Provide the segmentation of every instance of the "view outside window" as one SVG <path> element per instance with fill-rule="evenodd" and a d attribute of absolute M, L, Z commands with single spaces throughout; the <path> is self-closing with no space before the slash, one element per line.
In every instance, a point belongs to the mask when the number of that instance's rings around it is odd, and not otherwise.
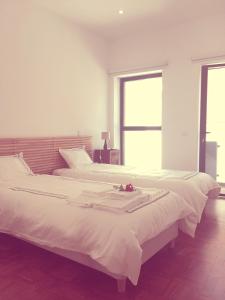
<path fill-rule="evenodd" d="M 124 111 L 122 124 L 121 128 L 122 132 L 121 131 L 123 142 L 123 156 L 125 165 L 131 165 L 139 167 L 145 167 L 155 169 L 161 168 L 161 129 L 162 107 L 162 74 L 160 73 L 153 77 L 145 78 L 141 77 L 138 79 L 124 81 L 123 108 Z"/>
<path fill-rule="evenodd" d="M 211 155 L 208 156 L 208 159 L 213 160 L 213 156 L 215 153 L 215 167 L 217 174 L 217 181 L 221 183 L 225 183 L 225 114 L 224 116 L 225 110 L 225 67 L 223 68 L 214 68 L 208 70 L 208 79 L 207 102 L 207 123 L 206 127 L 208 132 L 206 136 L 206 150 L 207 148 L 207 144 L 212 145 L 211 148 L 212 148 Z M 210 152 L 209 145 L 208 147 Z"/>
<path fill-rule="evenodd" d="M 153 169 L 157 169 L 161 168 L 161 131 L 126 131 L 125 134 L 125 165 L 130 165 L 140 167 Z"/>
<path fill-rule="evenodd" d="M 125 87 L 125 102 L 124 100 L 125 108 L 125 118 L 124 122 L 125 126 L 161 126 L 162 104 L 162 81 L 161 76 L 157 78 L 152 78 L 140 80 L 126 82 Z"/>

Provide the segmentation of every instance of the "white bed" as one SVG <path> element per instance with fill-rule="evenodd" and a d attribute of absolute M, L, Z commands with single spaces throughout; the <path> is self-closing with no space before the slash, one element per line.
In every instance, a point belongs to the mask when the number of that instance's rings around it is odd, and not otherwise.
<path fill-rule="evenodd" d="M 123 287 L 127 277 L 135 286 L 138 281 L 141 265 L 161 248 L 177 236 L 178 228 L 193 237 L 197 224 L 193 210 L 182 197 L 171 191 L 152 203 L 130 213 L 124 212 L 116 213 L 112 211 L 99 209 L 95 207 L 83 207 L 80 203 L 82 191 L 86 190 L 93 191 L 97 188 L 112 188 L 111 184 L 94 183 L 84 180 L 68 180 L 61 177 L 49 175 L 22 175 L 12 178 L 0 179 L 0 231 L 28 241 L 46 249 L 87 265 L 104 272 L 117 279 L 119 288 Z M 151 194 L 150 189 L 143 192 Z"/>
<path fill-rule="evenodd" d="M 184 171 L 162 170 L 156 170 L 140 169 L 132 167 L 104 164 L 89 163 L 91 164 L 81 164 L 76 167 L 70 168 L 64 168 L 55 170 L 52 174 L 70 178 L 78 178 L 122 184 L 126 184 L 130 183 L 137 187 L 149 188 L 150 187 L 162 188 L 170 190 L 182 196 L 188 204 L 192 206 L 195 211 L 196 220 L 200 222 L 202 214 L 208 198 L 216 198 L 220 192 L 220 187 L 216 181 L 209 175 L 205 173 Z"/>

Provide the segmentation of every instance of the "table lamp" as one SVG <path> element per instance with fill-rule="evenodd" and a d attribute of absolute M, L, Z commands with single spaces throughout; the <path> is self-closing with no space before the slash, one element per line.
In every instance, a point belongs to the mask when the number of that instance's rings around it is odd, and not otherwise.
<path fill-rule="evenodd" d="M 107 150 L 107 140 L 108 140 L 110 135 L 109 132 L 103 132 L 101 133 L 101 137 L 104 141 L 105 139 L 103 149 L 106 150 Z"/>

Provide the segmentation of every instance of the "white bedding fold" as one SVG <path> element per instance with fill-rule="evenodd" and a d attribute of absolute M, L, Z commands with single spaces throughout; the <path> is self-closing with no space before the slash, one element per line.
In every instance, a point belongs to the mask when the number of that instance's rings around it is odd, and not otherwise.
<path fill-rule="evenodd" d="M 101 170 L 102 169 L 96 169 L 96 171 L 93 167 L 92 171 L 98 173 L 102 173 L 106 172 L 109 174 L 116 174 L 120 175 L 127 174 L 134 176 L 149 176 L 153 178 L 161 180 L 166 178 L 175 179 L 187 180 L 199 174 L 199 172 L 180 171 L 166 170 L 152 170 L 136 168 L 127 168 L 126 166 L 122 166 L 122 168 L 118 169 L 113 167 Z"/>
<path fill-rule="evenodd" d="M 16 191 L 27 192 L 29 193 L 41 195 L 51 197 L 59 198 L 64 199 L 68 199 L 68 196 L 62 194 L 58 194 L 50 192 L 43 191 L 35 189 L 28 188 L 24 187 L 20 187 L 14 186 L 16 187 L 10 187 L 10 189 Z"/>
<path fill-rule="evenodd" d="M 53 193 L 51 187 L 46 186 L 46 184 L 38 185 L 36 189 L 29 187 L 35 183 L 26 182 L 28 183 L 23 182 L 20 186 L 14 186 L 10 187 L 11 190 L 16 191 L 25 192 L 49 197 L 53 197 L 66 200 L 67 204 L 72 205 L 76 205 L 87 208 L 102 209 L 108 210 L 114 212 L 132 212 L 159 199 L 164 196 L 168 194 L 168 191 L 161 189 L 148 189 L 142 190 L 140 189 L 135 191 L 129 192 L 115 190 L 112 185 L 110 189 L 110 187 L 100 183 L 98 184 L 92 184 L 89 190 L 83 190 L 78 196 L 74 196 L 74 191 L 71 195 L 71 191 L 65 190 L 64 193 Z"/>

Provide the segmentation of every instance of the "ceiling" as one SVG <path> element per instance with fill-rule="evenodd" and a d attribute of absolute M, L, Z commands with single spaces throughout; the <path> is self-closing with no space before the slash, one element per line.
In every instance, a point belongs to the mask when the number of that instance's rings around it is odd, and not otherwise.
<path fill-rule="evenodd" d="M 74 22 L 81 25 L 90 30 L 95 32 L 108 39 L 114 39 L 126 34 L 144 30 L 147 28 L 156 30 L 157 29 L 175 25 L 184 22 L 200 18 L 206 16 L 215 15 L 221 13 L 225 13 L 225 0 L 113 0 L 109 1 L 105 0 L 91 0 L 87 1 L 83 0 L 33 0 L 38 4 L 65 17 L 70 19 Z M 124 14 L 120 15 L 117 13 L 120 9 L 124 10 Z"/>

